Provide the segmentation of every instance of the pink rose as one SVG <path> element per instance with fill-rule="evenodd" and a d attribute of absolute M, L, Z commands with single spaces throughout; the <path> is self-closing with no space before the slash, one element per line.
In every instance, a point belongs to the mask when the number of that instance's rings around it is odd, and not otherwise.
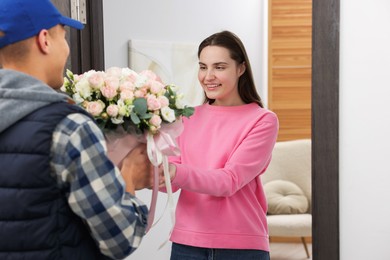
<path fill-rule="evenodd" d="M 150 89 L 151 93 L 156 94 L 160 93 L 164 88 L 164 86 L 161 82 L 155 81 L 151 81 L 150 84 Z"/>
<path fill-rule="evenodd" d="M 124 81 L 120 84 L 119 88 L 121 91 L 125 89 L 134 90 L 134 83 L 130 81 L 126 80 Z"/>
<path fill-rule="evenodd" d="M 160 101 L 161 107 L 165 107 L 169 105 L 169 99 L 165 96 L 159 96 L 158 99 L 159 103 Z"/>
<path fill-rule="evenodd" d="M 119 87 L 119 82 L 120 84 L 119 78 L 115 77 L 107 77 L 105 80 L 105 85 L 109 87 L 109 88 L 113 88 L 118 89 Z"/>
<path fill-rule="evenodd" d="M 123 100 L 132 100 L 134 98 L 134 94 L 132 90 L 128 89 L 123 89 L 120 93 L 120 99 Z"/>
<path fill-rule="evenodd" d="M 161 117 L 157 115 L 153 115 L 149 121 L 149 123 L 157 128 L 160 128 L 162 121 Z"/>
<path fill-rule="evenodd" d="M 117 91 L 116 88 L 112 88 L 108 86 L 104 86 L 101 88 L 101 92 L 103 96 L 110 100 L 111 99 L 112 99 L 117 95 Z"/>
<path fill-rule="evenodd" d="M 152 110 L 157 110 L 161 108 L 161 104 L 160 103 L 156 97 L 157 96 L 151 95 L 150 94 L 147 98 L 147 103 L 148 109 L 154 111 Z"/>
<path fill-rule="evenodd" d="M 90 102 L 87 103 L 86 108 L 87 112 L 88 112 L 94 116 L 99 116 L 102 112 L 105 106 L 103 102 L 99 100 L 98 101 L 94 101 Z"/>
<path fill-rule="evenodd" d="M 84 73 L 80 75 L 76 74 L 74 74 L 74 79 L 76 82 L 79 81 L 84 78 L 87 72 Z"/>
<path fill-rule="evenodd" d="M 147 93 L 146 89 L 142 88 L 143 89 L 139 89 L 134 92 L 134 96 L 138 98 L 142 98 L 145 97 L 146 93 Z"/>
<path fill-rule="evenodd" d="M 119 80 L 116 78 L 110 77 L 105 80 L 105 84 L 100 90 L 103 96 L 107 98 L 107 99 L 111 99 L 115 97 L 117 95 L 117 91 L 119 86 Z"/>
<path fill-rule="evenodd" d="M 89 76 L 88 81 L 92 88 L 97 89 L 99 89 L 104 83 L 104 74 L 101 72 L 96 72 Z"/>
<path fill-rule="evenodd" d="M 119 109 L 117 105 L 109 105 L 106 110 L 108 115 L 112 117 L 116 117 L 118 115 Z"/>
<path fill-rule="evenodd" d="M 125 79 L 125 81 L 128 81 L 134 84 L 135 83 L 137 79 L 137 75 L 133 74 L 128 75 Z"/>

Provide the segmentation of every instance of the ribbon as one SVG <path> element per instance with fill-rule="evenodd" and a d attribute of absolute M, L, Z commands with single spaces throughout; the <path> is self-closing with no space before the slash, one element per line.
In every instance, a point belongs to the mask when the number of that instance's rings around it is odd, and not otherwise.
<path fill-rule="evenodd" d="M 172 123 L 168 124 L 163 124 L 159 132 L 154 135 L 148 132 L 146 135 L 147 149 L 148 157 L 154 167 L 154 178 L 152 194 L 148 218 L 148 225 L 146 229 L 147 233 L 161 218 L 153 224 L 156 210 L 157 197 L 159 190 L 159 165 L 163 165 L 164 178 L 167 192 L 167 204 L 171 216 L 172 226 L 175 224 L 175 213 L 172 188 L 169 172 L 169 167 L 168 156 L 176 155 L 180 155 L 180 150 L 175 140 L 180 135 L 183 130 L 183 125 L 180 117 L 179 119 Z M 124 157 L 139 143 L 144 141 L 141 136 L 134 134 L 130 134 L 120 128 L 115 131 L 110 131 L 104 134 L 107 140 L 108 154 L 109 157 L 119 168 Z"/>
<path fill-rule="evenodd" d="M 175 212 L 171 182 L 169 172 L 169 167 L 168 156 L 176 155 L 180 155 L 180 150 L 175 140 L 181 133 L 183 129 L 181 118 L 173 123 L 163 125 L 158 134 L 153 135 L 148 132 L 146 137 L 147 141 L 147 153 L 150 160 L 154 167 L 154 179 L 152 195 L 148 219 L 148 225 L 146 229 L 147 233 L 161 218 L 155 223 L 154 223 L 155 212 L 157 200 L 157 195 L 159 191 L 159 173 L 158 168 L 162 163 L 167 195 L 167 206 L 168 204 L 172 225 L 173 228 L 175 221 Z"/>

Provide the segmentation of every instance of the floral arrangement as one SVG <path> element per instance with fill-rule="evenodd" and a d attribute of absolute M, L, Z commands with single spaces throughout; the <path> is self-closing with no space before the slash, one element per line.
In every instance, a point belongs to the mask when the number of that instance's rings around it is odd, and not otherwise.
<path fill-rule="evenodd" d="M 170 182 L 168 161 L 167 156 L 181 154 L 174 139 L 182 132 L 181 116 L 190 117 L 194 112 L 194 108 L 184 105 L 183 96 L 175 85 L 164 85 L 160 78 L 149 69 L 138 73 L 128 68 L 111 67 L 105 71 L 90 70 L 80 75 L 74 74 L 68 69 L 61 90 L 71 96 L 75 102 L 92 115 L 105 134 L 107 145 L 108 156 L 116 165 L 120 166 L 122 160 L 126 155 L 133 148 L 142 140 L 147 143 L 148 156 L 154 167 L 154 182 L 147 231 L 151 228 L 154 218 L 159 187 L 158 178 L 159 180 L 158 165 L 163 164 L 165 181 L 172 224 L 175 222 L 172 189 Z"/>
<path fill-rule="evenodd" d="M 90 70 L 80 75 L 74 74 L 68 69 L 61 90 L 70 95 L 76 103 L 80 105 L 94 117 L 102 130 L 108 130 L 117 129 L 120 125 L 126 132 L 140 134 L 146 131 L 152 134 L 156 134 L 164 123 L 171 123 L 182 116 L 190 117 L 194 111 L 193 107 L 185 106 L 183 102 L 183 94 L 178 92 L 178 88 L 174 85 L 164 85 L 160 78 L 150 70 L 146 70 L 138 73 L 128 68 L 111 67 L 105 71 L 98 71 Z"/>

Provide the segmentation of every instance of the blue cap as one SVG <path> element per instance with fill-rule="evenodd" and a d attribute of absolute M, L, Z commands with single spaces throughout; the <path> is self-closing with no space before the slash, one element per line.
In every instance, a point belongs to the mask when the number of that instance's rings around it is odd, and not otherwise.
<path fill-rule="evenodd" d="M 59 24 L 66 25 L 77 29 L 81 29 L 85 26 L 81 22 L 62 15 L 52 3 L 48 0 L 0 0 L 0 33 L 0 48 L 16 42 L 21 41 L 36 35 L 43 29 L 49 29 Z"/>

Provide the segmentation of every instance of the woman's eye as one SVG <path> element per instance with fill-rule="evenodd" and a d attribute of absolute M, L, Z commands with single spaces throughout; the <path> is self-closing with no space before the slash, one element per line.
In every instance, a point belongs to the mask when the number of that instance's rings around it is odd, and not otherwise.
<path fill-rule="evenodd" d="M 218 70 L 223 70 L 225 68 L 221 66 L 219 66 L 215 68 Z"/>

